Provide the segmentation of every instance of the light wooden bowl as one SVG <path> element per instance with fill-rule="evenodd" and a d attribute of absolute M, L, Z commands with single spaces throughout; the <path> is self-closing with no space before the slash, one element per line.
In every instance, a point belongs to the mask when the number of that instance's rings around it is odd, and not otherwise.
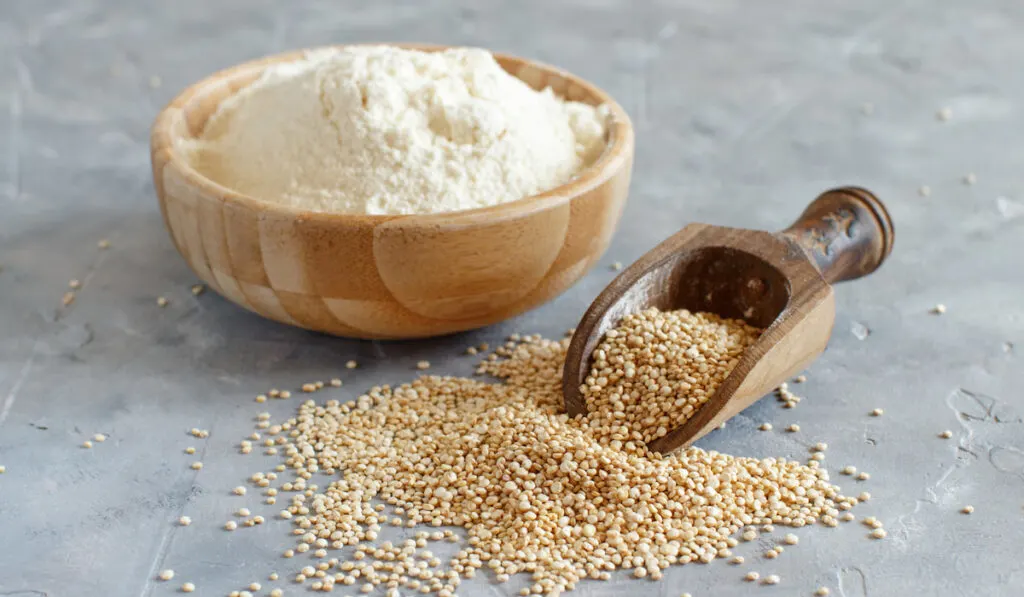
<path fill-rule="evenodd" d="M 316 213 L 268 203 L 221 186 L 194 170 L 175 146 L 178 139 L 197 136 L 222 101 L 255 80 L 267 65 L 302 58 L 303 50 L 238 65 L 210 76 L 185 90 L 160 113 L 152 128 L 151 153 L 154 182 L 164 221 L 179 252 L 202 280 L 229 300 L 272 320 L 340 336 L 359 338 L 409 338 L 434 336 L 472 329 L 502 321 L 544 303 L 566 290 L 594 266 L 609 244 L 627 198 L 634 151 L 634 133 L 627 114 L 612 98 L 591 84 L 556 68 L 512 56 L 494 55 L 503 68 L 538 90 L 549 86 L 566 99 L 610 106 L 612 118 L 607 148 L 597 162 L 571 182 L 543 194 L 492 207 L 440 214 L 385 216 Z M 433 52 L 441 46 L 404 45 Z"/>

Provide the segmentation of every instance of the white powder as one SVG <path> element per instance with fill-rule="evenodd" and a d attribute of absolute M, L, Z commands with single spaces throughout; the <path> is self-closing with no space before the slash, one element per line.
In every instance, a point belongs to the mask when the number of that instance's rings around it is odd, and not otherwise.
<path fill-rule="evenodd" d="M 270 67 L 256 82 L 224 102 L 207 124 L 200 140 L 183 143 L 194 167 L 220 184 L 265 201 L 286 204 L 315 211 L 378 214 L 449 212 L 493 205 L 540 193 L 565 183 L 599 156 L 605 145 L 607 110 L 561 99 L 549 89 L 539 92 L 503 70 L 486 50 L 462 48 L 433 53 L 377 46 L 313 52 L 304 60 Z"/>

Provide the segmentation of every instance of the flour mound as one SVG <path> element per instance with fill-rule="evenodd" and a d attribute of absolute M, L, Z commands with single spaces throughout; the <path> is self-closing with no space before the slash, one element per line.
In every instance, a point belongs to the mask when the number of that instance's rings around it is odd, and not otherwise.
<path fill-rule="evenodd" d="M 365 46 L 312 52 L 300 61 L 272 66 L 255 82 L 222 103 L 197 140 L 183 142 L 182 148 L 198 171 L 225 186 L 259 199 L 314 211 L 368 214 L 403 214 L 459 211 L 514 201 L 562 185 L 596 160 L 605 147 L 607 108 L 563 101 L 549 89 L 538 92 L 502 69 L 487 50 L 461 48 L 432 53 L 381 46 Z"/>

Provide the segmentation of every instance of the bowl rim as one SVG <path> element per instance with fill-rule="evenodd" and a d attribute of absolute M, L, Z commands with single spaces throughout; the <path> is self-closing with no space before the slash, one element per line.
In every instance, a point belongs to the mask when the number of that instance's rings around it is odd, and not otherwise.
<path fill-rule="evenodd" d="M 275 203 L 236 191 L 209 178 L 194 168 L 178 149 L 175 142 L 180 136 L 173 132 L 181 119 L 185 118 L 185 107 L 206 90 L 227 80 L 275 64 L 297 60 L 317 51 L 382 45 L 433 52 L 453 48 L 470 47 L 419 43 L 379 42 L 329 45 L 289 51 L 247 61 L 215 72 L 190 85 L 173 98 L 157 115 L 151 129 L 151 161 L 156 165 L 156 154 L 165 152 L 164 168 L 171 167 L 189 184 L 200 189 L 205 197 L 215 197 L 223 202 L 257 211 L 272 212 L 301 219 L 316 219 L 351 225 L 375 225 L 400 219 L 403 225 L 460 227 L 520 218 L 559 206 L 606 183 L 631 162 L 635 142 L 633 126 L 626 111 L 605 91 L 586 80 L 553 65 L 510 54 L 488 50 L 504 69 L 504 62 L 532 66 L 562 78 L 584 89 L 602 105 L 607 105 L 609 112 L 608 142 L 598 159 L 565 183 L 544 192 L 496 205 L 456 211 L 415 214 L 366 214 L 315 211 L 295 206 Z"/>

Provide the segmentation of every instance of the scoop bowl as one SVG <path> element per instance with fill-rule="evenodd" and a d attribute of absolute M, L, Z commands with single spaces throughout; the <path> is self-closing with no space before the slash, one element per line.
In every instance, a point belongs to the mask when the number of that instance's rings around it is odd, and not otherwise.
<path fill-rule="evenodd" d="M 843 187 L 824 192 L 811 202 L 793 225 L 778 233 L 697 224 L 690 224 L 630 265 L 596 298 L 579 323 L 568 347 L 563 374 L 563 395 L 567 412 L 574 417 L 588 411 L 581 388 L 588 380 L 592 353 L 602 339 L 625 315 L 645 309 L 707 311 L 726 318 L 742 319 L 764 331 L 755 343 L 746 350 L 712 397 L 691 417 L 647 444 L 650 449 L 666 453 L 689 445 L 746 408 L 813 361 L 827 346 L 835 317 L 834 283 L 861 278 L 877 270 L 891 253 L 894 240 L 894 225 L 884 205 L 871 191 L 858 187 Z"/>

